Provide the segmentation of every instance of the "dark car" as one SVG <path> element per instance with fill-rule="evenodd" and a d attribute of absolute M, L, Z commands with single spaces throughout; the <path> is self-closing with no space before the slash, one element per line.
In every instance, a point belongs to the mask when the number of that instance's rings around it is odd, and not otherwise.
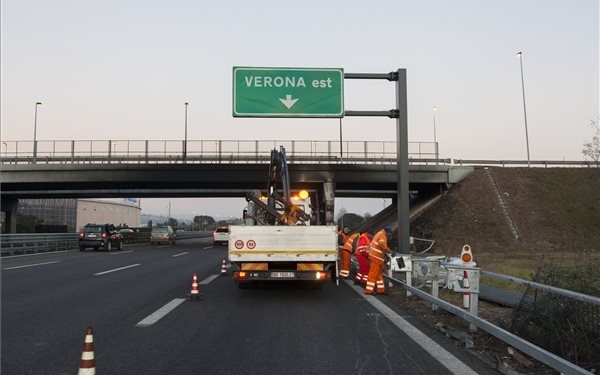
<path fill-rule="evenodd" d="M 114 225 L 110 224 L 93 224 L 91 223 L 84 226 L 83 230 L 79 233 L 79 247 L 80 251 L 84 251 L 87 248 L 93 248 L 94 250 L 103 249 L 110 252 L 113 248 L 115 248 L 122 251 L 123 245 L 123 235 L 119 233 Z"/>

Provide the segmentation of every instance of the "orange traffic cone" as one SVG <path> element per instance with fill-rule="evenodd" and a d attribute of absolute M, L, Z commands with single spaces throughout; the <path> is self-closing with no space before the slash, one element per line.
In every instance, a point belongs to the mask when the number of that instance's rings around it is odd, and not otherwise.
<path fill-rule="evenodd" d="M 227 275 L 227 266 L 226 261 L 227 260 L 223 259 L 221 268 L 221 272 L 220 275 Z"/>
<path fill-rule="evenodd" d="M 81 356 L 79 368 L 78 375 L 96 375 L 95 366 L 94 346 L 93 339 L 93 331 L 91 327 L 88 327 L 86 333 L 85 341 L 84 341 L 82 354 Z"/>
<path fill-rule="evenodd" d="M 468 278 L 468 274 L 467 270 L 463 270 L 463 288 L 465 289 L 469 289 L 470 287 L 469 279 Z M 470 297 L 470 293 L 468 292 L 463 292 L 463 308 L 468 309 L 470 305 L 469 299 Z"/>
<path fill-rule="evenodd" d="M 199 299 L 201 295 L 199 292 L 197 278 L 197 276 L 195 272 L 193 275 L 192 285 L 190 295 L 189 294 L 190 299 Z"/>

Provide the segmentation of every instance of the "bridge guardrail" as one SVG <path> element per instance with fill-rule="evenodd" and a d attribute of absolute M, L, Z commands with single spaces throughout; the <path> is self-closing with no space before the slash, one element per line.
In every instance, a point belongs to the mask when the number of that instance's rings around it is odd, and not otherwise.
<path fill-rule="evenodd" d="M 164 163 L 270 163 L 270 149 L 282 145 L 286 147 L 289 163 L 388 164 L 396 163 L 396 141 L 343 141 L 317 140 L 313 141 L 283 140 L 188 140 L 187 145 L 181 140 L 53 140 L 51 141 L 36 141 L 38 145 L 35 156 L 33 150 L 33 141 L 3 141 L 0 153 L 1 164 L 141 164 Z M 486 160 L 439 158 L 437 144 L 433 142 L 408 142 L 409 163 L 426 165 L 497 166 L 572 167 L 600 167 L 600 161 L 532 160 Z"/>
<path fill-rule="evenodd" d="M 0 158 L 4 164 L 49 164 L 53 163 L 66 164 L 89 163 L 188 163 L 269 163 L 271 150 L 282 145 L 286 147 L 288 159 L 291 163 L 396 163 L 396 141 L 328 141 L 316 140 L 312 141 L 292 140 L 241 141 L 227 140 L 189 140 L 186 147 L 185 141 L 171 140 L 156 141 L 148 140 L 102 140 L 98 141 L 84 140 L 55 140 L 53 141 L 36 141 L 37 147 L 34 155 L 33 141 L 3 141 Z M 409 142 L 408 151 L 412 163 L 450 163 L 450 159 L 436 159 L 436 148 L 434 142 Z"/>

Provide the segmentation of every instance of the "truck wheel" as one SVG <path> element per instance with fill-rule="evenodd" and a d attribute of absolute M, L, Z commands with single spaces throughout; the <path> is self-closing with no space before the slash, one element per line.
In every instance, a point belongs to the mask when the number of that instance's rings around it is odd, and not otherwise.
<path fill-rule="evenodd" d="M 123 241 L 119 242 L 117 249 L 120 250 L 124 249 L 123 248 L 123 242 L 121 242 Z"/>
<path fill-rule="evenodd" d="M 111 251 L 112 249 L 112 243 L 109 241 L 107 241 L 106 246 L 106 251 Z"/>
<path fill-rule="evenodd" d="M 80 251 L 85 251 L 86 248 L 81 246 L 80 245 L 80 249 L 79 247 Z"/>

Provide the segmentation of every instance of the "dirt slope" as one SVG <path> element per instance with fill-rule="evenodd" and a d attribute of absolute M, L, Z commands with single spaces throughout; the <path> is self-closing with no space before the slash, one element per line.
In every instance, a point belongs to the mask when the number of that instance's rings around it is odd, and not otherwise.
<path fill-rule="evenodd" d="M 458 256 L 463 245 L 468 244 L 472 247 L 478 266 L 497 272 L 512 270 L 511 274 L 520 275 L 530 272 L 536 265 L 546 262 L 577 262 L 600 261 L 600 169 L 594 168 L 479 168 L 445 193 L 441 200 L 411 223 L 411 236 L 435 240 L 434 253 L 449 256 Z"/>

